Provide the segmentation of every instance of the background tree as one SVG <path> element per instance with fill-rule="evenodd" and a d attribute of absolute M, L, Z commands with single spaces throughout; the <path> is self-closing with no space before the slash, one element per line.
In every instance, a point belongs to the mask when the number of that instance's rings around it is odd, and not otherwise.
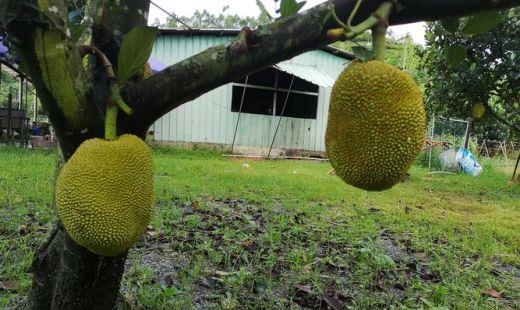
<path fill-rule="evenodd" d="M 427 107 L 430 112 L 449 117 L 465 118 L 471 116 L 476 117 L 475 129 L 479 136 L 494 139 L 504 139 L 520 133 L 520 59 L 519 55 L 520 47 L 520 9 L 516 8 L 500 13 L 496 12 L 488 13 L 497 25 L 491 30 L 471 35 L 465 34 L 472 26 L 471 19 L 430 22 L 426 33 L 427 45 L 427 50 L 424 68 L 428 75 L 428 80 L 426 90 L 426 99 Z M 483 106 L 485 110 L 483 117 L 479 119 L 481 111 Z"/>
<path fill-rule="evenodd" d="M 267 12 L 262 12 L 258 17 L 251 16 L 243 17 L 236 14 L 226 14 L 225 7 L 223 12 L 217 15 L 211 13 L 206 10 L 199 11 L 198 9 L 191 17 L 182 16 L 178 17 L 169 16 L 164 24 L 158 20 L 154 21 L 154 25 L 166 28 L 187 28 L 186 26 L 193 28 L 198 28 L 202 29 L 206 28 L 215 29 L 240 29 L 243 27 L 247 26 L 253 29 L 273 21 Z"/>
<path fill-rule="evenodd" d="M 423 88 L 426 81 L 426 75 L 424 71 L 420 70 L 423 55 L 425 51 L 424 47 L 418 44 L 414 43 L 412 37 L 408 35 L 401 38 L 395 38 L 392 33 L 391 29 L 388 30 L 387 47 L 385 54 L 385 59 L 387 63 L 402 69 L 415 79 L 421 88 Z M 354 53 L 355 55 L 357 47 L 367 49 L 371 46 L 372 41 L 370 33 L 365 33 L 350 41 L 337 42 L 332 45 L 339 49 Z"/>
<path fill-rule="evenodd" d="M 0 26 L 8 35 L 38 91 L 57 134 L 64 160 L 68 160 L 80 144 L 90 138 L 103 137 L 105 107 L 111 91 L 105 72 L 105 66 L 92 57 L 85 62 L 77 41 L 90 44 L 102 51 L 118 72 L 118 55 L 124 36 L 137 26 L 145 26 L 150 0 L 110 1 L 86 1 L 85 15 L 80 24 L 84 29 L 77 40 L 70 28 L 68 9 L 69 2 L 62 0 L 1 0 L 0 5 Z M 215 88 L 242 77 L 252 72 L 334 42 L 341 38 L 327 36 L 327 30 L 338 27 L 336 20 L 330 18 L 332 2 L 337 16 L 345 19 L 351 15 L 357 1 L 347 0 L 334 0 L 317 6 L 302 14 L 295 14 L 302 6 L 293 0 L 282 0 L 280 6 L 281 18 L 254 31 L 245 28 L 233 42 L 211 48 L 176 64 L 145 80 L 138 74 L 125 81 L 121 94 L 134 110 L 133 115 L 119 115 L 118 133 L 130 133 L 144 138 L 150 125 L 167 112 Z M 33 287 L 29 297 L 29 305 L 33 309 L 113 309 L 119 290 L 126 254 L 115 257 L 104 257 L 96 255 L 75 243 L 59 223 L 48 240 L 35 255 Z M 518 5 L 518 0 L 434 0 L 428 1 L 400 0 L 395 13 L 391 15 L 390 24 L 397 24 L 467 15 L 491 8 L 506 8 Z M 381 19 L 371 14 L 385 1 L 365 0 L 355 16 L 354 25 L 371 18 Z M 144 42 L 135 42 L 124 52 L 134 51 L 140 58 Z"/>

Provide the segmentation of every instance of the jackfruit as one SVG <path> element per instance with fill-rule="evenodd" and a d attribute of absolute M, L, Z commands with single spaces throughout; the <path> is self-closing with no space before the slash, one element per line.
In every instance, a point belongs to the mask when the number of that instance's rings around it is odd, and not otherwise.
<path fill-rule="evenodd" d="M 154 176 L 153 161 L 151 151 L 145 143 L 137 137 L 132 135 L 122 135 L 118 140 L 108 141 L 100 139 L 90 139 L 81 144 L 61 170 L 56 183 L 55 198 L 58 215 L 65 229 L 74 241 L 96 254 L 104 256 L 115 256 L 123 253 L 137 242 L 149 224 L 154 208 Z"/>
<path fill-rule="evenodd" d="M 472 116 L 477 119 L 479 119 L 483 117 L 485 113 L 485 107 L 482 103 L 478 103 L 478 104 L 473 105 L 472 110 Z"/>
<path fill-rule="evenodd" d="M 325 136 L 326 152 L 337 175 L 348 184 L 369 191 L 382 191 L 390 188 L 404 178 L 414 159 L 423 147 L 426 128 L 426 117 L 421 92 L 415 82 L 405 72 L 377 60 L 367 62 L 355 61 L 346 67 L 333 86 L 329 109 L 328 123 Z"/>
<path fill-rule="evenodd" d="M 145 63 L 143 74 L 143 79 L 147 79 L 151 77 L 153 74 L 152 68 L 151 67 L 149 63 Z"/>

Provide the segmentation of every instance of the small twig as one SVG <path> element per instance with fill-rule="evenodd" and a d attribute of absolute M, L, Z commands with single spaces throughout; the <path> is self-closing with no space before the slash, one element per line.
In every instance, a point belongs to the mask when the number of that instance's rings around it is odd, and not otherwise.
<path fill-rule="evenodd" d="M 386 18 L 386 21 L 388 16 L 392 11 L 394 6 L 394 2 L 385 2 L 379 6 L 379 7 L 371 16 L 364 21 L 357 25 L 349 29 L 344 27 L 344 28 L 331 29 L 327 31 L 327 36 L 330 38 L 336 39 L 339 37 L 343 37 L 344 40 L 352 39 L 381 23 L 382 20 Z"/>
<path fill-rule="evenodd" d="M 360 6 L 363 1 L 364 0 L 358 0 L 349 17 L 347 21 L 347 27 L 350 28 L 353 20 L 358 11 Z"/>
<path fill-rule="evenodd" d="M 113 69 L 113 67 L 110 61 L 106 55 L 98 48 L 94 46 L 86 45 L 80 45 L 79 47 L 81 55 L 84 56 L 87 54 L 90 54 L 96 57 L 101 63 L 101 65 L 105 71 L 106 74 L 110 85 L 117 83 L 117 78 Z"/>
<path fill-rule="evenodd" d="M 338 25 L 344 29 L 348 29 L 349 27 L 341 21 L 341 20 L 337 15 L 335 11 L 335 6 L 333 2 L 331 2 L 330 7 L 330 11 L 332 15 L 332 16 Z"/>
<path fill-rule="evenodd" d="M 133 112 L 131 108 L 124 102 L 120 95 L 117 76 L 116 76 L 111 63 L 107 56 L 98 48 L 94 46 L 86 45 L 80 45 L 79 48 L 82 55 L 90 54 L 96 57 L 101 63 L 102 68 L 104 69 L 107 76 L 110 87 L 111 95 L 111 100 L 124 112 L 128 115 L 131 115 Z"/>

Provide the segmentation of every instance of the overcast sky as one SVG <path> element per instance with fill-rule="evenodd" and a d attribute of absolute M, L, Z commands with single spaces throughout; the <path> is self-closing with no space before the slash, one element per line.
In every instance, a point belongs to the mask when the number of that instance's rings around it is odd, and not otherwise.
<path fill-rule="evenodd" d="M 207 10 L 211 13 L 216 14 L 221 13 L 225 6 L 230 6 L 226 13 L 229 14 L 237 14 L 241 16 L 258 16 L 260 11 L 256 4 L 256 0 L 151 0 L 169 12 L 182 16 L 192 16 L 196 10 Z M 424 45 L 424 23 L 415 23 L 401 26 L 394 26 L 390 28 L 395 36 L 399 38 L 409 33 L 415 42 Z M 156 19 L 160 19 L 163 23 L 166 19 L 167 15 L 159 10 L 154 5 L 150 5 L 149 22 L 153 23 Z M 268 10 L 274 15 L 275 8 L 273 0 L 262 0 Z M 304 10 L 321 3 L 325 2 L 325 0 L 307 0 Z"/>

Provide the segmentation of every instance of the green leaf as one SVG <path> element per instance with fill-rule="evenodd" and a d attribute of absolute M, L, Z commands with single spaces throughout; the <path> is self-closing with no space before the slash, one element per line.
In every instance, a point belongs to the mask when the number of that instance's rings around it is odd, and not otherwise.
<path fill-rule="evenodd" d="M 270 18 L 272 18 L 265 6 L 261 0 L 256 0 L 256 3 L 259 8 L 263 14 L 264 14 Z"/>
<path fill-rule="evenodd" d="M 142 26 L 136 26 L 126 34 L 122 42 L 118 58 L 118 78 L 120 83 L 123 83 L 142 70 L 145 64 L 148 60 L 152 51 L 152 50 L 158 30 L 156 27 Z"/>
<path fill-rule="evenodd" d="M 458 19 L 445 19 L 447 20 L 442 20 L 441 23 L 444 28 L 451 33 L 455 33 L 459 28 L 460 24 L 460 20 Z"/>
<path fill-rule="evenodd" d="M 451 46 L 446 49 L 446 58 L 449 65 L 449 66 L 453 67 L 457 66 L 462 63 L 465 59 L 467 55 L 467 53 L 466 49 L 462 46 Z"/>
<path fill-rule="evenodd" d="M 362 46 L 353 46 L 352 49 L 353 53 L 356 57 L 358 59 L 365 61 L 371 60 L 374 56 L 372 51 Z"/>
<path fill-rule="evenodd" d="M 83 24 L 76 25 L 72 25 L 69 27 L 71 36 L 70 39 L 75 42 L 78 42 L 81 37 L 81 36 L 86 29 L 87 28 L 85 23 L 81 23 Z"/>
<path fill-rule="evenodd" d="M 306 1 L 299 2 L 299 3 L 294 0 L 282 0 L 281 2 L 280 9 L 280 13 L 282 17 L 290 16 L 296 14 L 306 3 Z"/>
<path fill-rule="evenodd" d="M 502 15 L 497 11 L 486 11 L 470 17 L 468 19 L 462 30 L 463 33 L 468 34 L 477 34 L 485 32 L 490 30 L 494 28 L 502 22 Z"/>

